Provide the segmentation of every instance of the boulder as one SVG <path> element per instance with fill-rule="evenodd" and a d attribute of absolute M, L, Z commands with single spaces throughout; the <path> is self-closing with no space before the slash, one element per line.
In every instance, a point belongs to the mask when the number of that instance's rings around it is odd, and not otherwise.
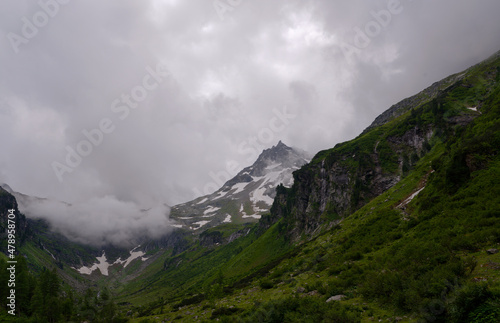
<path fill-rule="evenodd" d="M 333 296 L 327 299 L 326 303 L 327 301 L 327 303 L 333 301 L 339 301 L 346 297 L 345 295 L 337 295 Z"/>

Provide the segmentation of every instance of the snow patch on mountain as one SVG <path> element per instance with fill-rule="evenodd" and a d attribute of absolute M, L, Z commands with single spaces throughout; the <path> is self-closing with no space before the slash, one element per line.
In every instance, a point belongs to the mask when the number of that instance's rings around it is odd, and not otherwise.
<path fill-rule="evenodd" d="M 208 197 L 205 198 L 200 201 L 196 203 L 198 204 L 202 204 L 206 202 L 207 200 L 208 202 Z"/>
<path fill-rule="evenodd" d="M 124 264 L 123 267 L 124 268 L 125 268 L 134 260 L 140 257 L 143 262 L 149 258 L 147 258 L 142 257 L 146 254 L 142 251 L 133 251 L 140 246 L 138 246 L 130 251 L 130 257 L 123 261 L 119 258 L 112 264 Z"/>
<path fill-rule="evenodd" d="M 196 228 L 192 228 L 193 230 L 197 230 L 204 226 L 205 225 L 211 222 L 212 221 L 200 221 L 192 223 L 195 225 L 199 225 L 200 226 Z"/>
<path fill-rule="evenodd" d="M 259 188 L 252 192 L 250 196 L 250 200 L 254 203 L 263 202 L 267 204 L 268 205 L 272 205 L 273 201 L 274 201 L 273 198 L 272 198 L 267 195 L 265 195 L 266 189 L 265 187 L 259 187 Z"/>
<path fill-rule="evenodd" d="M 262 216 L 257 214 L 247 215 L 246 214 L 241 217 L 243 218 L 251 218 L 260 219 L 261 217 Z"/>
<path fill-rule="evenodd" d="M 129 251 L 130 255 L 127 259 L 123 260 L 122 261 L 120 256 L 115 262 L 111 263 L 113 264 L 108 263 L 106 256 L 104 252 L 101 257 L 95 257 L 99 261 L 95 263 L 90 267 L 84 266 L 78 269 L 73 267 L 72 268 L 76 270 L 81 274 L 91 275 L 95 270 L 99 269 L 102 275 L 107 276 L 109 275 L 109 267 L 115 265 L 122 265 L 124 269 L 135 259 L 141 258 L 141 261 L 145 261 L 149 258 L 143 257 L 146 254 L 142 251 L 134 251 L 141 246 L 140 245 Z"/>
<path fill-rule="evenodd" d="M 218 207 L 208 206 L 203 213 L 205 215 L 210 214 L 208 213 L 213 213 L 221 209 L 222 208 Z"/>
<path fill-rule="evenodd" d="M 226 194 L 227 196 L 228 191 L 224 192 L 225 191 L 222 191 L 219 193 L 220 194 L 211 200 L 216 200 L 221 198 L 225 196 Z"/>
<path fill-rule="evenodd" d="M 108 267 L 112 265 L 108 263 L 104 251 L 101 257 L 97 257 L 95 258 L 99 261 L 98 263 L 94 263 L 90 268 L 85 266 L 84 266 L 76 270 L 81 274 L 85 274 L 90 275 L 94 271 L 98 269 L 99 269 L 102 275 L 108 276 Z"/>
<path fill-rule="evenodd" d="M 233 194 L 237 194 L 243 192 L 245 188 L 249 183 L 249 182 L 245 183 L 238 183 L 232 186 L 232 189 L 237 189 L 231 193 Z"/>

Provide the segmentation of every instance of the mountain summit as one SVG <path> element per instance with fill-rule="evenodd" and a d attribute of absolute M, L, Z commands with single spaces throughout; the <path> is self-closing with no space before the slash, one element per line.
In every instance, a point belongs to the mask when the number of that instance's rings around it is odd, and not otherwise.
<path fill-rule="evenodd" d="M 280 183 L 289 188 L 293 183 L 292 173 L 308 162 L 307 154 L 290 147 L 279 141 L 277 145 L 263 151 L 256 160 L 254 164 L 241 170 L 236 176 L 229 180 L 218 190 L 212 194 L 201 197 L 189 202 L 172 207 L 171 219 L 178 221 L 177 227 L 195 231 L 203 227 L 205 228 L 216 226 L 223 223 L 240 223 L 253 222 L 260 218 L 262 214 L 268 212 L 276 194 L 276 188 Z"/>

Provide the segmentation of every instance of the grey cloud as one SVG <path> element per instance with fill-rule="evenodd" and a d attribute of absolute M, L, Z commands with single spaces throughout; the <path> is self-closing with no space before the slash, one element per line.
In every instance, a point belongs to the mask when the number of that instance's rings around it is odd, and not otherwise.
<path fill-rule="evenodd" d="M 71 204 L 64 203 L 52 200 L 27 198 L 18 197 L 20 211 L 24 213 L 31 218 L 41 218 L 48 220 L 52 229 L 64 235 L 72 241 L 93 245 L 98 247 L 109 244 L 122 247 L 133 247 L 140 243 L 144 237 L 158 238 L 171 232 L 172 226 L 168 219 L 169 208 L 163 205 L 159 205 L 148 209 L 143 209 L 136 204 L 120 200 L 112 196 L 102 196 L 104 197 L 93 198 L 87 201 Z"/>
<path fill-rule="evenodd" d="M 356 136 L 379 114 L 397 101 L 415 93 L 443 77 L 466 68 L 500 49 L 499 1 L 487 0 L 477 3 L 463 0 L 419 1 L 400 0 L 402 9 L 351 61 L 347 61 L 340 46 L 341 42 L 352 43 L 356 27 L 362 28 L 373 19 L 372 12 L 386 9 L 390 1 L 338 1 L 316 0 L 243 1 L 220 20 L 211 0 L 170 1 L 150 0 L 70 1 L 32 38 L 15 53 L 7 37 L 10 32 L 21 33 L 24 17 L 30 19 L 41 8 L 35 1 L 7 0 L 0 3 L 0 180 L 27 194 L 50 197 L 76 204 L 109 196 L 144 209 L 165 203 L 172 205 L 194 198 L 193 188 L 201 188 L 211 180 L 209 173 L 224 170 L 228 162 L 235 161 L 242 167 L 249 164 L 248 157 L 237 148 L 267 127 L 274 115 L 273 110 L 288 106 L 298 117 L 290 121 L 282 131 L 275 134 L 275 144 L 279 140 L 314 153 Z M 84 137 L 81 131 L 96 128 L 102 118 L 110 118 L 116 127 L 72 173 L 65 174 L 63 183 L 59 182 L 51 166 L 52 161 L 63 162 L 66 156 L 65 146 L 75 147 Z M 163 63 L 171 75 L 154 90 L 122 121 L 110 108 L 112 102 L 141 83 L 148 67 Z"/>

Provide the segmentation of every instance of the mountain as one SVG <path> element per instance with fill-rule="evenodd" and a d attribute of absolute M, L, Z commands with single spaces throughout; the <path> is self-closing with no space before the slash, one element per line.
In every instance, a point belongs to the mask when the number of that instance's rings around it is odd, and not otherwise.
<path fill-rule="evenodd" d="M 275 189 L 280 183 L 289 186 L 293 183 L 292 172 L 307 162 L 305 153 L 291 148 L 280 142 L 275 146 L 263 151 L 254 164 L 244 169 L 214 193 L 172 208 L 172 218 L 178 222 L 176 231 L 152 240 L 145 237 L 136 241 L 134 246 L 129 248 L 114 245 L 90 246 L 84 243 L 71 240 L 60 232 L 51 227 L 50 223 L 43 219 L 45 214 L 36 208 L 47 202 L 53 208 L 65 209 L 71 215 L 72 205 L 65 202 L 51 200 L 27 195 L 14 191 L 6 184 L 1 184 L 0 188 L 20 215 L 23 229 L 21 237 L 28 237 L 26 245 L 30 245 L 34 249 L 27 256 L 33 269 L 38 270 L 52 261 L 61 269 L 69 269 L 63 275 L 68 282 L 75 283 L 75 272 L 88 276 L 91 280 L 99 279 L 99 275 L 118 277 L 124 281 L 135 272 L 126 269 L 135 259 L 145 263 L 139 267 L 144 268 L 162 254 L 161 249 L 174 248 L 174 253 L 180 253 L 194 243 L 193 239 L 188 237 L 191 233 L 202 234 L 203 244 L 224 243 L 219 239 L 208 239 L 203 233 L 206 229 L 226 223 L 242 224 L 256 221 L 263 213 L 268 212 L 275 195 Z M 239 236 L 237 232 L 240 227 L 236 226 L 231 232 L 235 233 L 234 237 Z M 18 210 L 17 206 L 26 213 L 27 217 Z M 40 258 L 40 252 L 46 256 Z M 48 263 L 45 258 L 50 257 Z"/>
<path fill-rule="evenodd" d="M 500 185 L 500 57 L 498 53 L 483 62 L 434 84 L 428 89 L 391 107 L 357 138 L 320 152 L 308 163 L 293 173 L 294 181 L 291 187 L 279 186 L 269 214 L 262 216 L 256 224 L 246 229 L 245 234 L 227 244 L 215 245 L 195 244 L 180 253 L 165 256 L 161 272 L 139 275 L 140 286 L 128 285 L 121 290 L 119 300 L 143 305 L 140 316 L 183 321 L 218 320 L 230 322 L 317 321 L 347 322 L 374 321 L 422 322 L 500 322 L 500 252 Z M 221 225 L 204 231 L 204 236 L 226 236 L 225 226 Z"/>
<path fill-rule="evenodd" d="M 75 321 L 92 321 L 103 306 L 98 302 L 110 290 L 116 305 L 116 317 L 138 321 L 298 322 L 500 322 L 500 122 L 500 58 L 498 54 L 458 74 L 452 75 L 409 99 L 399 102 L 383 113 L 358 137 L 316 154 L 312 160 L 300 167 L 301 156 L 282 143 L 263 152 L 255 164 L 243 170 L 215 193 L 175 207 L 172 214 L 181 228 L 155 241 L 146 241 L 137 249 L 123 251 L 124 256 L 147 250 L 124 268 L 121 263 L 109 268 L 109 276 L 81 274 L 64 263 L 57 270 L 69 287 L 75 283 L 71 278 L 94 289 L 94 310 L 88 297 L 80 296 L 68 315 Z M 52 256 L 44 249 L 53 238 L 42 230 L 34 236 L 29 217 L 26 221 L 16 208 L 20 235 L 19 251 L 31 264 L 42 259 L 45 267 L 55 266 L 59 255 Z M 17 202 L 6 190 L 0 190 L 0 210 L 3 219 L 8 206 Z M 73 254 L 73 247 L 55 239 L 52 246 Z M 258 208 L 260 220 L 242 216 L 256 213 Z M 114 258 L 106 252 L 108 262 L 117 262 Z M 275 195 L 269 190 L 271 184 L 276 186 Z M 38 236 L 43 237 L 41 245 L 35 242 Z M 231 222 L 224 222 L 228 214 Z"/>
<path fill-rule="evenodd" d="M 279 141 L 277 145 L 263 151 L 256 160 L 254 164 L 241 170 L 236 176 L 226 182 L 220 189 L 213 193 L 196 199 L 192 201 L 172 207 L 170 217 L 177 222 L 176 227 L 190 230 L 194 232 L 199 232 L 224 223 L 234 223 L 239 224 L 258 221 L 263 213 L 268 213 L 276 194 L 276 187 L 281 184 L 289 188 L 293 183 L 292 173 L 308 162 L 307 154 L 292 148 Z"/>
<path fill-rule="evenodd" d="M 383 113 L 359 136 L 354 140 L 336 145 L 333 149 L 319 152 L 312 161 L 294 174 L 295 184 L 292 189 L 280 188 L 272 210 L 276 220 L 283 217 L 297 238 L 304 233 L 310 235 L 323 224 L 344 218 L 353 213 L 370 201 L 394 186 L 410 174 L 411 170 L 439 143 L 446 143 L 449 150 L 452 142 L 459 141 L 464 131 L 475 124 L 477 118 L 483 119 L 486 111 L 485 102 L 491 103 L 490 109 L 494 110 L 495 89 L 500 79 L 498 65 L 500 54 L 497 53 L 485 61 L 464 72 L 450 76 L 426 89 L 420 93 L 393 106 Z M 480 161 L 479 153 L 485 153 L 477 147 L 470 147 L 454 152 L 452 169 L 448 170 L 448 181 L 460 181 L 449 176 L 455 173 L 468 177 L 472 171 L 485 167 L 484 161 Z M 427 174 L 418 190 L 422 189 L 430 174 Z M 432 173 L 438 167 L 434 165 L 427 170 Z M 494 128 L 489 131 L 495 132 Z"/>
<path fill-rule="evenodd" d="M 77 289 L 84 289 L 89 283 L 81 278 L 81 273 L 90 274 L 98 268 L 102 273 L 107 275 L 107 267 L 101 266 L 92 268 L 95 261 L 101 259 L 106 254 L 110 257 L 118 260 L 117 265 L 123 266 L 128 264 L 137 253 L 129 253 L 129 249 L 110 246 L 96 247 L 73 241 L 51 227 L 50 223 L 40 218 L 40 214 L 24 214 L 20 211 L 28 206 L 48 200 L 13 191 L 7 184 L 0 184 L 0 211 L 2 215 L 6 213 L 6 208 L 11 208 L 15 210 L 18 242 L 16 254 L 22 254 L 28 261 L 28 266 L 37 273 L 45 268 L 56 267 L 62 278 Z M 60 203 L 67 206 L 67 203 L 51 201 L 54 203 Z M 120 257 L 126 260 L 120 263 Z M 94 270 L 87 269 L 86 265 Z M 5 252 L 5 248 L 1 248 Z"/>
<path fill-rule="evenodd" d="M 30 269 L 36 272 L 55 266 L 64 281 L 78 289 L 85 289 L 89 284 L 93 284 L 104 276 L 114 279 L 119 279 L 123 282 L 132 277 L 134 273 L 143 269 L 156 259 L 160 254 L 158 250 L 175 247 L 178 253 L 183 250 L 184 236 L 189 235 L 189 232 L 177 231 L 172 233 L 168 232 L 157 239 L 152 240 L 146 237 L 134 240 L 135 245 L 131 247 L 110 244 L 98 245 L 90 245 L 77 239 L 70 239 L 71 235 L 53 227 L 49 221 L 44 219 L 47 214 L 37 210 L 37 206 L 48 203 L 52 208 L 62 208 L 68 211 L 68 216 L 72 215 L 72 205 L 65 202 L 58 201 L 26 195 L 13 190 L 6 184 L 0 184 L 0 210 L 2 215 L 6 213 L 9 207 L 15 209 L 17 225 L 18 246 L 16 254 L 22 254 L 27 258 Z M 7 223 L 0 223 L 0 228 L 6 228 Z M 7 255 L 6 245 L 1 250 Z M 132 262 L 134 269 L 129 269 Z"/>

